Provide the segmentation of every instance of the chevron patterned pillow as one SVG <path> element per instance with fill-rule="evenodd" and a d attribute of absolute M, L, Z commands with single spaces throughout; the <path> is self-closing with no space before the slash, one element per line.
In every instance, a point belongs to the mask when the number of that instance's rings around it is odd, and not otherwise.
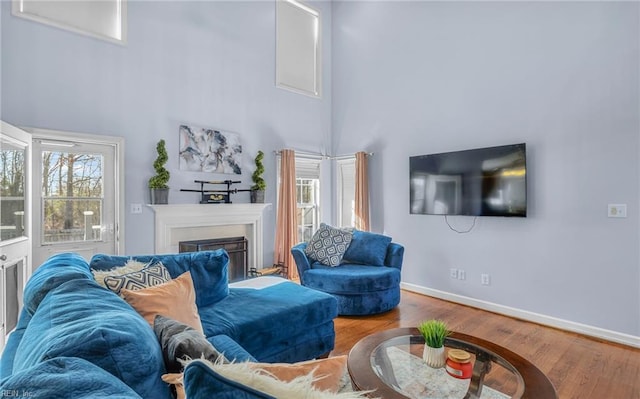
<path fill-rule="evenodd" d="M 150 264 L 154 262 L 145 263 L 137 261 L 132 259 L 128 259 L 126 263 L 122 266 L 118 266 L 107 270 L 101 270 L 91 269 L 92 274 L 94 275 L 94 278 L 98 284 L 105 288 L 108 288 L 105 284 L 104 279 L 111 276 L 117 276 L 139 271 L 150 265 Z"/>
<path fill-rule="evenodd" d="M 105 277 L 104 281 L 107 288 L 120 296 L 123 288 L 130 290 L 138 290 L 165 283 L 171 280 L 171 277 L 168 271 L 161 262 L 157 262 L 150 265 L 139 271 L 134 272 L 118 276 L 113 276 Z"/>
<path fill-rule="evenodd" d="M 340 265 L 344 254 L 349 246 L 351 242 L 353 234 L 350 232 L 332 227 L 322 223 L 317 231 L 316 231 L 305 249 L 305 254 L 311 259 L 332 267 Z"/>

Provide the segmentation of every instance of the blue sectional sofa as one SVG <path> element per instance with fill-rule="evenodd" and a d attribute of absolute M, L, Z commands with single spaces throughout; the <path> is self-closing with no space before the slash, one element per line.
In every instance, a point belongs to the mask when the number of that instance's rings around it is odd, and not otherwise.
<path fill-rule="evenodd" d="M 117 295 L 97 284 L 86 261 L 76 254 L 61 254 L 52 257 L 37 269 L 25 286 L 24 305 L 16 330 L 11 334 L 0 360 L 0 391 L 46 398 L 89 398 L 96 397 L 169 399 L 171 395 L 167 385 L 159 378 L 166 372 L 160 345 L 151 327 L 133 308 Z M 337 316 L 337 302 L 332 296 L 315 291 L 285 280 L 261 289 L 228 287 L 227 280 L 228 255 L 222 250 L 181 254 L 132 257 L 142 262 L 154 259 L 162 262 L 174 278 L 187 271 L 191 271 L 198 310 L 207 340 L 228 357 L 273 362 L 293 362 L 320 357 L 333 349 L 335 335 L 332 321 Z M 99 255 L 92 259 L 91 268 L 104 270 L 123 265 L 131 257 Z"/>

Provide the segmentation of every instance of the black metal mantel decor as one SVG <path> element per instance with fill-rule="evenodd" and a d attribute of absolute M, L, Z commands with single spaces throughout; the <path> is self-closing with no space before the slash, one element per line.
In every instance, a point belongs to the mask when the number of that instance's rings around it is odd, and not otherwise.
<path fill-rule="evenodd" d="M 230 196 L 233 194 L 240 192 L 250 192 L 250 189 L 231 189 L 231 185 L 234 184 L 241 183 L 241 181 L 223 180 L 225 181 L 210 181 L 194 180 L 194 182 L 200 184 L 200 189 L 182 189 L 179 191 L 192 192 L 199 192 L 201 196 L 200 204 L 232 203 Z M 204 184 L 222 184 L 226 185 L 226 189 L 216 190 L 205 189 Z"/>

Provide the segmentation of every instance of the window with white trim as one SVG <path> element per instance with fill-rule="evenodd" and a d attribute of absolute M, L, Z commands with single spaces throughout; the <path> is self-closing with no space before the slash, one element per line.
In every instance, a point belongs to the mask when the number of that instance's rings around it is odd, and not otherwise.
<path fill-rule="evenodd" d="M 78 33 L 121 44 L 126 44 L 127 0 L 76 1 L 50 0 L 46 1 L 38 0 L 12 0 L 12 13 L 16 16 Z"/>
<path fill-rule="evenodd" d="M 320 160 L 310 159 L 303 159 L 296 157 L 296 186 L 297 208 L 297 214 L 298 236 L 299 242 L 310 240 L 314 232 L 319 228 L 320 220 Z"/>
<path fill-rule="evenodd" d="M 298 237 L 298 242 L 309 241 L 314 233 L 319 227 L 320 223 L 321 211 L 320 195 L 321 191 L 321 170 L 322 158 L 300 156 L 295 156 L 296 178 L 296 187 L 297 209 L 296 214 Z M 278 157 L 278 176 L 280 176 L 280 157 Z M 281 181 L 278 178 L 278 186 Z"/>
<path fill-rule="evenodd" d="M 320 28 L 321 16 L 319 11 L 301 2 L 294 0 L 277 0 L 276 5 L 276 83 L 278 87 L 314 97 L 321 98 L 321 39 Z"/>
<path fill-rule="evenodd" d="M 355 227 L 355 215 L 354 211 L 355 201 L 355 166 L 356 162 L 355 158 L 341 159 L 337 160 L 337 197 L 338 207 L 337 211 L 338 217 L 338 224 L 342 227 Z"/>

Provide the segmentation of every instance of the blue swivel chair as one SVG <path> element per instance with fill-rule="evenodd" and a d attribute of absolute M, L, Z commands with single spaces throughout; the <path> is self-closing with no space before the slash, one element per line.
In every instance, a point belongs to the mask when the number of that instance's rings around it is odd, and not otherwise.
<path fill-rule="evenodd" d="M 370 315 L 384 312 L 394 308 L 400 303 L 400 292 L 401 270 L 404 252 L 404 246 L 391 242 L 389 238 L 378 234 L 359 231 L 355 230 L 353 240 L 345 256 L 346 261 L 337 266 L 327 266 L 309 258 L 305 252 L 308 242 L 298 244 L 291 249 L 298 270 L 301 285 L 334 295 L 338 302 L 338 314 L 343 315 Z M 382 237 L 389 241 L 379 239 Z"/>

